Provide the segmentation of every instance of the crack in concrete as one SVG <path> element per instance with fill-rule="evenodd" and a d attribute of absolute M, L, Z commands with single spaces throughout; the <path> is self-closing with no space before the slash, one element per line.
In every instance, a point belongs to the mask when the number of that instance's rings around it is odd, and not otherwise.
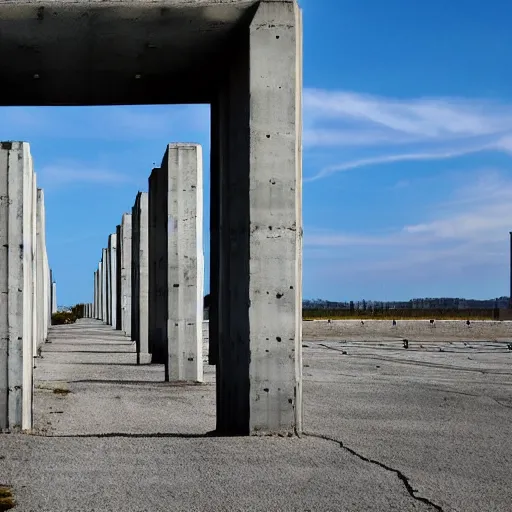
<path fill-rule="evenodd" d="M 334 442 L 340 445 L 340 447 L 347 451 L 361 460 L 378 466 L 388 471 L 395 473 L 404 485 L 409 495 L 414 499 L 434 508 L 436 510 L 440 512 L 444 512 L 444 509 L 427 498 L 422 497 L 417 495 L 417 490 L 412 487 L 408 479 L 400 470 L 390 467 L 383 463 L 367 457 L 346 446 L 343 442 L 325 435 L 308 432 L 303 432 L 304 436 L 312 437 L 329 441 Z"/>

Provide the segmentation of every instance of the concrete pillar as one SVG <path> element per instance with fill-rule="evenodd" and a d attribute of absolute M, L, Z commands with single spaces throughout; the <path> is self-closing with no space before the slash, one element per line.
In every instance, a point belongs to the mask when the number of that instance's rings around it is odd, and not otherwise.
<path fill-rule="evenodd" d="M 132 218 L 131 214 L 124 213 L 122 217 L 121 228 L 121 296 L 122 318 L 121 325 L 122 329 L 127 336 L 131 337 L 131 279 L 132 233 Z"/>
<path fill-rule="evenodd" d="M 98 317 L 98 296 L 97 275 L 97 271 L 94 271 L 93 278 L 94 297 L 93 306 L 93 318 L 97 319 Z"/>
<path fill-rule="evenodd" d="M 121 229 L 121 225 L 116 225 L 116 239 L 117 243 L 116 258 L 116 319 L 115 330 L 122 330 L 122 310 L 121 287 L 121 264 L 122 244 Z"/>
<path fill-rule="evenodd" d="M 109 323 L 115 330 L 117 322 L 117 248 L 117 234 L 109 234 L 109 265 L 110 271 L 109 278 L 110 300 L 111 301 L 110 308 L 110 321 Z"/>
<path fill-rule="evenodd" d="M 510 252 L 509 256 L 510 260 L 510 281 L 509 300 L 509 308 L 512 308 L 512 232 L 509 232 L 510 236 Z"/>
<path fill-rule="evenodd" d="M 0 429 L 13 430 L 32 428 L 33 346 L 33 302 L 35 257 L 36 208 L 34 208 L 37 198 L 34 187 L 35 177 L 33 173 L 29 145 L 21 142 L 5 142 L 0 144 Z"/>
<path fill-rule="evenodd" d="M 53 281 L 52 284 L 52 298 L 51 296 L 52 302 L 52 314 L 56 313 L 58 311 L 57 300 L 57 286 L 55 281 Z"/>
<path fill-rule="evenodd" d="M 48 329 L 48 318 L 49 306 L 47 298 L 48 296 L 48 273 L 47 269 L 48 263 L 46 244 L 46 234 L 45 236 L 46 227 L 44 197 L 44 191 L 41 189 L 37 189 L 37 212 L 36 253 L 37 297 L 36 301 L 37 311 L 37 335 L 34 345 L 34 353 L 36 354 L 39 347 L 46 341 Z"/>
<path fill-rule="evenodd" d="M 104 247 L 102 250 L 102 258 L 101 277 L 102 281 L 101 282 L 102 304 L 102 319 L 105 324 L 107 321 L 107 309 L 108 305 L 107 298 L 107 251 Z"/>
<path fill-rule="evenodd" d="M 160 197 L 157 192 L 158 190 L 158 179 L 160 175 L 160 168 L 152 169 L 148 182 L 148 293 L 148 348 L 149 352 L 152 356 L 152 363 L 164 364 L 166 359 L 165 345 L 162 336 L 162 326 L 157 324 L 157 319 L 161 316 L 157 310 L 162 301 L 160 300 L 157 291 L 157 277 L 159 266 L 157 246 L 158 239 L 165 236 L 164 231 L 162 234 L 161 226 L 157 224 L 157 213 L 158 201 Z"/>
<path fill-rule="evenodd" d="M 131 331 L 131 338 L 136 341 L 137 357 L 138 364 L 147 364 L 151 363 L 151 357 L 148 346 L 148 305 L 149 283 L 148 265 L 149 257 L 148 236 L 149 238 L 148 221 L 148 193 L 142 192 L 138 192 L 132 211 L 132 288 L 131 308 L 132 306 L 131 319 L 132 324 Z"/>
<path fill-rule="evenodd" d="M 37 246 L 38 242 L 37 229 L 37 174 L 33 172 L 31 202 L 32 209 L 31 220 L 32 224 L 31 231 L 31 246 L 32 278 L 30 283 L 31 291 L 32 325 L 32 356 L 37 356 L 37 347 L 39 343 L 40 327 L 39 322 L 43 320 L 39 315 L 40 308 L 38 303 L 39 291 L 39 285 L 37 259 Z M 30 402 L 32 402 L 33 389 L 30 390 Z M 29 387 L 33 388 L 33 379 L 31 378 Z M 34 358 L 31 362 L 34 369 Z"/>
<path fill-rule="evenodd" d="M 101 260 L 98 265 L 98 285 L 99 305 L 98 318 L 99 320 L 103 320 L 103 268 L 103 264 Z"/>
<path fill-rule="evenodd" d="M 106 319 L 105 323 L 111 326 L 111 320 L 112 314 L 111 309 L 112 305 L 111 290 L 111 262 L 110 239 L 110 235 L 107 244 L 106 253 L 106 257 L 104 263 L 105 267 L 106 291 Z"/>
<path fill-rule="evenodd" d="M 170 144 L 165 154 L 156 181 L 152 179 L 152 187 L 149 192 L 156 200 L 152 214 L 156 216 L 156 222 L 151 223 L 155 229 L 149 234 L 153 238 L 155 255 L 152 259 L 158 262 L 156 278 L 156 294 L 158 302 L 156 310 L 156 327 L 162 331 L 155 339 L 160 346 L 156 351 L 159 361 L 163 355 L 166 368 L 166 380 L 203 381 L 202 345 L 203 291 L 204 270 L 202 234 L 202 152 L 200 146 L 192 144 Z"/>
<path fill-rule="evenodd" d="M 210 350 L 216 363 L 217 405 L 217 430 L 222 433 L 245 434 L 256 432 L 300 432 L 302 428 L 302 390 L 301 329 L 302 278 L 301 143 L 302 121 L 302 24 L 300 10 L 295 3 L 262 1 L 257 6 L 252 19 L 233 41 L 217 97 L 212 106 L 212 151 L 211 174 L 212 186 L 211 269 Z"/>

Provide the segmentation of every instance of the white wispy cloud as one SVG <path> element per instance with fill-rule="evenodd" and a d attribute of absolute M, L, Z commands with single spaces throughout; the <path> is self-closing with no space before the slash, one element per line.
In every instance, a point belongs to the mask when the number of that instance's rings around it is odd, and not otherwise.
<path fill-rule="evenodd" d="M 454 191 L 450 200 L 432 205 L 430 218 L 415 224 L 406 224 L 385 232 L 362 235 L 324 230 L 306 230 L 304 240 L 306 256 L 309 250 L 313 250 L 317 258 L 322 251 L 335 259 L 344 252 L 355 254 L 362 251 L 364 262 L 350 261 L 350 271 L 357 271 L 358 267 L 363 271 L 382 269 L 395 270 L 422 265 L 428 265 L 433 269 L 442 265 L 445 270 L 455 265 L 460 268 L 478 264 L 495 263 L 507 257 L 509 231 L 512 226 L 512 179 L 499 171 L 486 169 L 481 171 L 468 182 L 461 181 L 461 185 Z"/>
<path fill-rule="evenodd" d="M 394 99 L 342 91 L 330 91 L 315 89 L 305 89 L 304 94 L 305 123 L 304 142 L 306 150 L 317 147 L 338 148 L 340 153 L 350 148 L 352 157 L 321 168 L 305 181 L 314 181 L 336 173 L 371 166 L 408 161 L 439 160 L 455 158 L 484 151 L 497 151 L 512 154 L 512 104 L 481 99 L 438 98 Z"/>

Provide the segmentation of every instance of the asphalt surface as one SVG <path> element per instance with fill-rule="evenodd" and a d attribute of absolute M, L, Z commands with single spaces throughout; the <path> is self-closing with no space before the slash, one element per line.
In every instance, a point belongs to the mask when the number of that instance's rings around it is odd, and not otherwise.
<path fill-rule="evenodd" d="M 35 426 L 33 434 L 0 434 L 0 484 L 11 486 L 17 503 L 15 511 L 308 511 L 511 511 L 512 447 L 512 351 L 508 350 L 502 324 L 498 334 L 490 325 L 478 328 L 489 341 L 454 341 L 451 331 L 437 328 L 434 340 L 410 342 L 409 349 L 403 349 L 400 332 L 376 333 L 340 332 L 329 335 L 330 326 L 319 323 L 312 335 L 305 327 L 304 346 L 305 435 L 301 438 L 258 437 L 218 438 L 205 435 L 215 428 L 215 397 L 214 368 L 205 365 L 205 383 L 198 385 L 173 385 L 163 382 L 163 367 L 156 365 L 136 366 L 134 343 L 97 321 L 83 320 L 72 326 L 54 327 L 40 359 L 36 359 Z"/>

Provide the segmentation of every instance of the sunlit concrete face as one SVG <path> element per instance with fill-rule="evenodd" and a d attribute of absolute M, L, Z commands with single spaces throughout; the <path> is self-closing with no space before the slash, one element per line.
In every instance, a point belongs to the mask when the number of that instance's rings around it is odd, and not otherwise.
<path fill-rule="evenodd" d="M 257 0 L 30 0 L 3 0 L 0 5 L 0 77 L 3 92 L 0 102 L 4 105 L 100 105 L 166 103 L 210 103 L 212 84 L 218 77 L 218 70 L 223 67 L 223 50 L 233 30 L 255 7 Z"/>
<path fill-rule="evenodd" d="M 42 0 L 9 0 L 0 2 L 0 76 L 3 93 L 0 105 L 87 105 L 203 103 L 211 104 L 211 189 L 210 286 L 212 301 L 210 312 L 210 360 L 217 365 L 217 431 L 241 435 L 257 432 L 301 432 L 302 420 L 301 304 L 302 300 L 302 140 L 302 16 L 295 0 Z M 117 323 L 121 314 L 118 295 Z M 101 316 L 103 296 L 98 295 Z"/>

